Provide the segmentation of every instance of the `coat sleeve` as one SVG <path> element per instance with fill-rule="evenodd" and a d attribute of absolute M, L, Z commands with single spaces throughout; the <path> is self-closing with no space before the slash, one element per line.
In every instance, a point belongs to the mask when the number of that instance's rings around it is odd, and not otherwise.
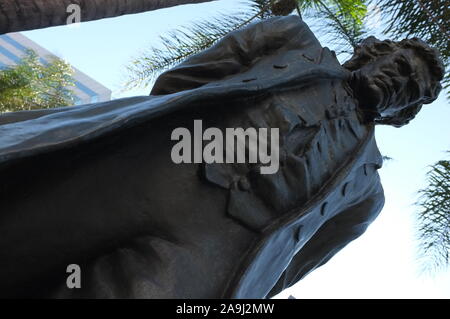
<path fill-rule="evenodd" d="M 25 111 L 11 112 L 0 114 L 0 125 L 4 125 L 14 123 L 35 119 L 44 116 L 51 114 L 62 112 L 67 110 L 66 106 L 59 108 L 44 109 Z"/>
<path fill-rule="evenodd" d="M 272 297 L 284 290 L 294 285 L 312 271 L 328 262 L 337 253 L 349 243 L 362 235 L 371 223 L 379 214 L 384 204 L 384 194 L 379 177 L 377 172 L 375 182 L 365 199 L 345 209 L 337 215 L 326 222 L 294 257 L 289 265 L 267 297 Z"/>

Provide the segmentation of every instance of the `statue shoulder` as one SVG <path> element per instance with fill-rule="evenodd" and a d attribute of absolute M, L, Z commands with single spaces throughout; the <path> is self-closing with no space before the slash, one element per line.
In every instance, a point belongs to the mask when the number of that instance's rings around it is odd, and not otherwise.
<path fill-rule="evenodd" d="M 273 57 L 287 51 L 301 51 L 308 57 L 316 59 L 321 55 L 322 47 L 317 39 L 303 20 L 297 16 L 289 16 L 285 17 L 276 17 L 255 23 L 245 28 L 234 31 L 225 36 L 210 48 L 188 58 L 184 62 L 164 73 L 157 79 L 151 93 L 153 95 L 165 95 L 200 87 L 209 83 L 225 79 L 233 75 L 246 72 L 262 59 Z"/>

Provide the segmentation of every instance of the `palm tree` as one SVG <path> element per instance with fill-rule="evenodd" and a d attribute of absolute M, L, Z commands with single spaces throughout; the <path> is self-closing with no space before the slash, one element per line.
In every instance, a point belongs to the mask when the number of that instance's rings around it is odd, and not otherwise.
<path fill-rule="evenodd" d="M 36 29 L 66 24 L 69 13 L 67 11 L 69 4 L 77 4 L 81 9 L 81 21 L 88 21 L 148 11 L 180 5 L 206 2 L 212 0 L 130 0 L 126 1 L 122 0 L 76 0 L 72 1 L 52 0 L 39 1 L 23 0 L 2 0 L 0 3 L 0 34 Z"/>
<path fill-rule="evenodd" d="M 442 160 L 432 165 L 428 175 L 428 185 L 420 191 L 421 196 L 417 204 L 421 207 L 418 216 L 418 228 L 419 246 L 424 268 L 424 270 L 434 270 L 448 267 L 450 263 L 450 160 Z"/>
<path fill-rule="evenodd" d="M 50 58 L 46 64 L 41 63 L 38 55 L 30 49 L 17 65 L 7 67 L 7 68 L 0 70 L 0 113 L 7 112 L 60 107 L 73 105 L 76 97 L 72 89 L 75 85 L 73 77 L 73 70 L 71 66 L 59 58 Z"/>

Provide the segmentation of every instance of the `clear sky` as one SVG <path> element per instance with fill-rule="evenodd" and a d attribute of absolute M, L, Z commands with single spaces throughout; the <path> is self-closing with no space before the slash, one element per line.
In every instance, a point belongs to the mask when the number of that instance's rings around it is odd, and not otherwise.
<path fill-rule="evenodd" d="M 417 118 L 407 126 L 400 129 L 388 127 L 378 127 L 376 132 L 378 144 L 382 153 L 393 158 L 380 171 L 386 198 L 386 204 L 378 219 L 372 224 L 363 236 L 350 244 L 324 266 L 316 270 L 295 286 L 279 296 L 285 298 L 290 294 L 297 298 L 450 298 L 450 270 L 437 273 L 433 276 L 421 274 L 417 254 L 414 227 L 416 208 L 413 204 L 417 198 L 417 190 L 424 186 L 427 166 L 445 157 L 444 151 L 450 150 L 450 106 L 442 93 L 440 99 L 431 105 L 426 105 Z M 78 27 L 61 27 L 25 32 L 24 34 L 44 47 L 64 58 L 79 69 L 113 90 L 115 97 L 149 94 L 150 88 L 120 94 L 121 83 L 125 80 L 125 66 L 131 59 L 148 46 L 158 44 L 158 35 L 172 28 L 182 26 L 194 20 L 223 12 L 235 12 L 242 0 L 221 0 L 215 2 L 198 5 L 190 5 L 117 18 L 85 23 Z"/>

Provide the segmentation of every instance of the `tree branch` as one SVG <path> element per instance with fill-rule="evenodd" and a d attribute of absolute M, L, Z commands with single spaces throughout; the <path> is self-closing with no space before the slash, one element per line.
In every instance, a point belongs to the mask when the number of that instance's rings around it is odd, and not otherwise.
<path fill-rule="evenodd" d="M 66 11 L 70 4 L 80 5 L 81 10 L 81 21 L 89 21 L 154 10 L 185 4 L 193 4 L 213 1 L 215 0 L 109 0 L 1 0 L 0 5 L 0 34 L 43 28 L 67 24 L 67 19 L 71 13 Z"/>

